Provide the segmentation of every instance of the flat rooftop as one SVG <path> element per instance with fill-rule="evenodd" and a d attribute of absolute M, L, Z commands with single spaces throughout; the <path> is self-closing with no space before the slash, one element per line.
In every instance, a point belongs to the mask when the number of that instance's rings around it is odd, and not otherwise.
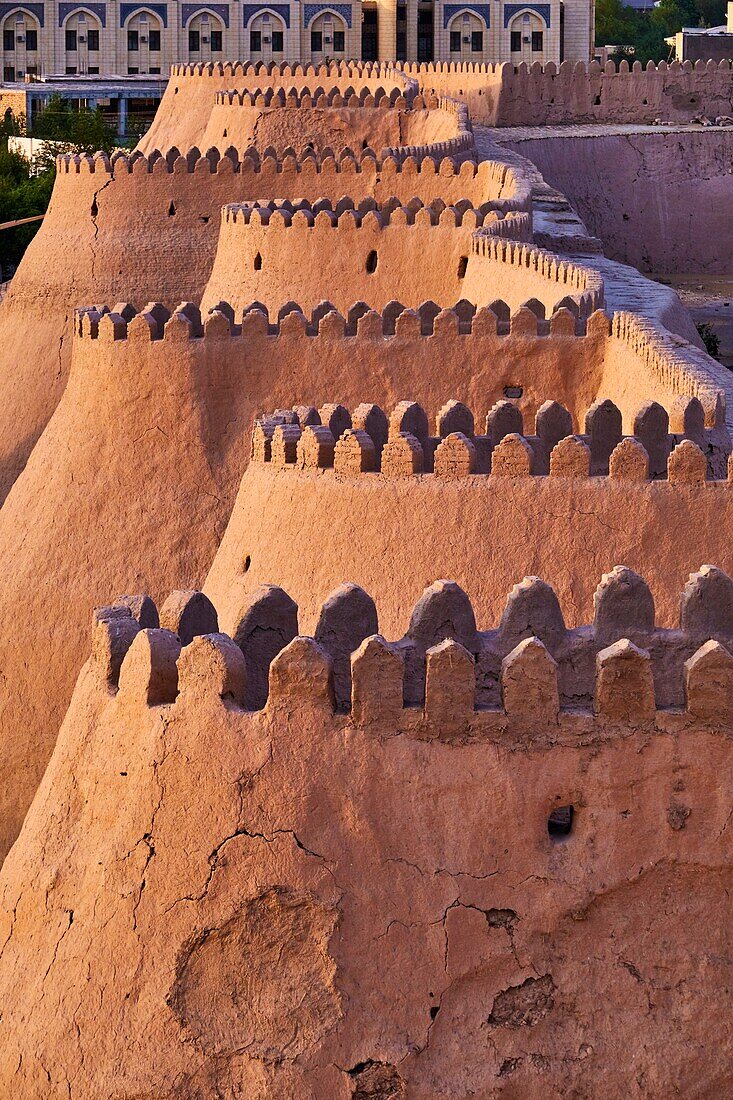
<path fill-rule="evenodd" d="M 169 75 L 123 76 L 114 75 L 104 76 L 52 76 L 45 79 L 27 82 L 0 82 L 0 89 L 16 91 L 32 96 L 60 95 L 83 98 L 109 95 L 114 96 L 123 92 L 128 96 L 146 98 L 150 95 L 155 96 L 161 95 L 169 79 Z"/>

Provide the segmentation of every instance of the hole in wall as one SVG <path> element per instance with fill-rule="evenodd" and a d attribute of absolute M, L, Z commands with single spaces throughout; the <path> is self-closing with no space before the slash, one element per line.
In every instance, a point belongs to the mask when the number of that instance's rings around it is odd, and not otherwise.
<path fill-rule="evenodd" d="M 642 100 L 642 105 L 648 105 L 648 101 L 646 98 Z"/>
<path fill-rule="evenodd" d="M 253 265 L 255 271 L 260 271 L 262 268 L 262 258 L 259 252 L 255 256 Z"/>
<path fill-rule="evenodd" d="M 597 105 L 601 105 L 601 97 L 602 96 L 598 95 L 595 97 L 594 104 Z"/>
<path fill-rule="evenodd" d="M 518 385 L 509 385 L 504 388 L 504 397 L 509 400 L 522 398 L 523 394 L 523 387 Z"/>
<path fill-rule="evenodd" d="M 208 215 L 204 216 L 201 216 L 200 220 L 205 224 L 209 224 L 210 216 Z"/>
<path fill-rule="evenodd" d="M 376 250 L 371 250 L 367 257 L 365 266 L 368 274 L 372 274 L 376 271 L 378 262 L 378 256 Z"/>
<path fill-rule="evenodd" d="M 174 94 L 178 94 L 179 88 L 176 86 L 174 90 Z"/>
<path fill-rule="evenodd" d="M 463 256 L 459 259 L 457 275 L 458 279 L 463 279 L 466 275 L 468 260 L 468 256 Z"/>
<path fill-rule="evenodd" d="M 174 203 L 172 200 L 169 205 L 168 212 L 169 217 L 175 216 L 176 212 L 176 208 Z"/>
<path fill-rule="evenodd" d="M 91 208 L 91 217 L 96 218 L 98 214 L 98 205 L 96 200 L 96 196 L 95 196 L 92 203 Z"/>
<path fill-rule="evenodd" d="M 362 150 L 365 150 L 368 146 L 367 140 L 365 138 L 362 142 Z"/>
<path fill-rule="evenodd" d="M 248 572 L 251 566 L 251 557 L 248 553 L 244 559 L 243 568 L 243 572 L 246 573 Z"/>
<path fill-rule="evenodd" d="M 574 807 L 571 805 L 565 805 L 552 810 L 547 819 L 547 830 L 551 840 L 555 841 L 563 838 L 569 835 L 572 829 L 574 814 Z"/>
<path fill-rule="evenodd" d="M 223 136 L 224 138 L 228 137 L 228 132 L 226 128 L 225 128 L 223 132 Z"/>

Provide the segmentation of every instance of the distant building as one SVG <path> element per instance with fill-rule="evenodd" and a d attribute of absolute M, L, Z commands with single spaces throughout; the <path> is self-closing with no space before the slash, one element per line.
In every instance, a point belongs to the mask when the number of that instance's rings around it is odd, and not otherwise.
<path fill-rule="evenodd" d="M 675 59 L 681 61 L 689 60 L 693 62 L 700 60 L 706 61 L 710 59 L 717 61 L 726 60 L 733 60 L 733 1 L 727 4 L 727 20 L 725 25 L 712 28 L 684 28 L 675 35 L 665 39 L 675 50 Z"/>
<path fill-rule="evenodd" d="M 93 76 L 120 75 L 166 76 L 171 63 L 224 61 L 230 59 L 319 62 L 325 59 L 490 61 L 525 62 L 589 61 L 593 53 L 595 0 L 551 0 L 524 3 L 502 1 L 455 3 L 444 0 L 370 0 L 351 2 L 229 2 L 204 4 L 179 0 L 144 3 L 133 0 L 42 0 L 25 3 L 0 0 L 0 72 L 6 84 L 41 75 Z"/>
<path fill-rule="evenodd" d="M 51 78 L 47 80 L 35 79 L 23 84 L 0 85 L 0 117 L 9 114 L 16 117 L 23 116 L 31 133 L 33 119 L 39 110 L 47 106 L 52 96 L 58 96 L 70 102 L 73 109 L 80 107 L 99 108 L 109 123 L 116 127 L 120 136 L 126 136 L 129 117 L 139 121 L 151 119 L 161 100 L 168 78 L 151 76 L 103 77 L 94 75 L 89 77 L 72 76 Z"/>
<path fill-rule="evenodd" d="M 635 47 L 631 45 L 609 44 L 604 46 L 596 46 L 593 55 L 594 60 L 603 66 L 610 60 L 614 59 L 617 55 L 621 54 L 631 61 L 635 53 Z"/>

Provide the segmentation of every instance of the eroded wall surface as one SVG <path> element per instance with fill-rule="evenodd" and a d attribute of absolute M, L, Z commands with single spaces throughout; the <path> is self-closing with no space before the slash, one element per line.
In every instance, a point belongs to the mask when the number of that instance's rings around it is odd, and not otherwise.
<path fill-rule="evenodd" d="M 498 134 L 500 142 L 535 163 L 548 183 L 564 193 L 593 234 L 602 240 L 606 256 L 655 274 L 733 274 L 733 201 L 730 172 L 733 159 L 733 132 L 728 129 L 706 129 L 691 131 L 604 134 L 600 129 L 590 135 L 563 133 L 517 135 L 517 140 Z"/>
<path fill-rule="evenodd" d="M 686 122 L 700 115 L 715 117 L 733 114 L 733 98 L 730 61 L 692 64 L 688 62 L 650 64 L 644 71 L 638 62 L 630 70 L 627 62 L 621 62 L 618 72 L 612 61 L 603 68 L 595 61 L 590 64 L 563 62 L 559 67 L 552 63 L 545 65 L 452 65 L 448 63 L 426 66 L 404 65 L 405 72 L 418 81 L 422 90 L 455 97 L 467 103 L 474 122 L 490 126 L 541 125 L 591 123 L 613 124 L 622 123 Z"/>
<path fill-rule="evenodd" d="M 710 631 L 731 646 L 731 621 L 716 600 L 732 583 L 710 570 L 692 579 L 685 592 L 685 628 L 673 640 L 654 630 L 640 577 L 604 576 L 596 618 L 582 642 L 594 656 L 584 673 L 595 701 L 561 709 L 555 652 L 570 640 L 556 620 L 549 586 L 513 590 L 502 622 L 501 703 L 477 711 L 474 651 L 484 646 L 465 595 L 445 581 L 432 586 L 414 610 L 408 640 L 423 656 L 424 703 L 404 708 L 405 652 L 377 637 L 362 640 L 368 594 L 341 590 L 324 607 L 318 639 L 298 638 L 265 661 L 254 632 L 239 646 L 221 633 L 180 641 L 169 629 L 139 629 L 128 608 L 104 611 L 52 760 L 17 844 L 0 874 L 0 1036 L 0 1083 L 21 1100 L 76 1091 L 92 1100 L 155 1094 L 174 1097 L 241 1092 L 252 1098 L 449 1097 L 568 1094 L 602 1080 L 605 1095 L 725 1094 L 731 1088 L 728 829 L 732 657 Z M 685 703 L 676 713 L 656 709 L 653 670 L 668 650 Z M 265 710 L 242 707 L 254 669 L 270 680 Z M 346 704 L 334 712 L 334 689 L 353 645 Z M 552 813 L 568 824 L 569 829 L 548 829 Z"/>

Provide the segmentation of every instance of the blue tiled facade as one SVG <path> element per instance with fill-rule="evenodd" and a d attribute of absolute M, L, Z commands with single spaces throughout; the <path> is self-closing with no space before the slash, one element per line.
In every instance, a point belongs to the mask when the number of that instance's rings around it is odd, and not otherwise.
<path fill-rule="evenodd" d="M 548 29 L 551 24 L 551 6 L 548 4 L 540 4 L 530 3 L 522 4 L 516 3 L 514 4 L 505 4 L 503 10 L 504 28 L 508 27 L 510 22 L 514 16 L 520 12 L 527 10 L 535 12 L 542 17 Z"/>
<path fill-rule="evenodd" d="M 243 16 L 243 26 L 246 27 L 252 18 L 262 11 L 271 11 L 280 16 L 288 29 L 291 25 L 290 10 L 290 4 L 248 4 L 241 4 Z"/>
<path fill-rule="evenodd" d="M 228 28 L 230 24 L 229 5 L 216 3 L 212 4 L 196 4 L 189 3 L 181 5 L 181 26 L 185 27 L 191 18 L 199 12 L 212 12 L 220 17 L 225 27 Z"/>
<path fill-rule="evenodd" d="M 162 3 L 124 3 L 120 5 L 120 27 L 123 27 L 129 17 L 139 11 L 144 10 L 150 11 L 159 16 L 164 27 L 168 27 L 168 9 L 167 4 Z"/>
<path fill-rule="evenodd" d="M 107 24 L 106 3 L 93 3 L 63 2 L 58 4 L 58 26 L 61 27 L 68 16 L 78 11 L 87 11 L 96 15 L 100 22 L 102 28 L 106 28 Z"/>
<path fill-rule="evenodd" d="M 345 21 L 348 27 L 352 28 L 352 5 L 339 3 L 332 4 L 322 3 L 303 4 L 304 22 L 304 26 L 308 27 L 315 17 L 319 14 L 324 11 L 330 10 L 340 15 Z"/>
<path fill-rule="evenodd" d="M 463 11 L 471 11 L 480 17 L 488 29 L 490 26 L 490 4 L 478 4 L 468 3 L 466 4 L 445 4 L 443 8 L 443 27 L 446 28 L 455 15 Z"/>

